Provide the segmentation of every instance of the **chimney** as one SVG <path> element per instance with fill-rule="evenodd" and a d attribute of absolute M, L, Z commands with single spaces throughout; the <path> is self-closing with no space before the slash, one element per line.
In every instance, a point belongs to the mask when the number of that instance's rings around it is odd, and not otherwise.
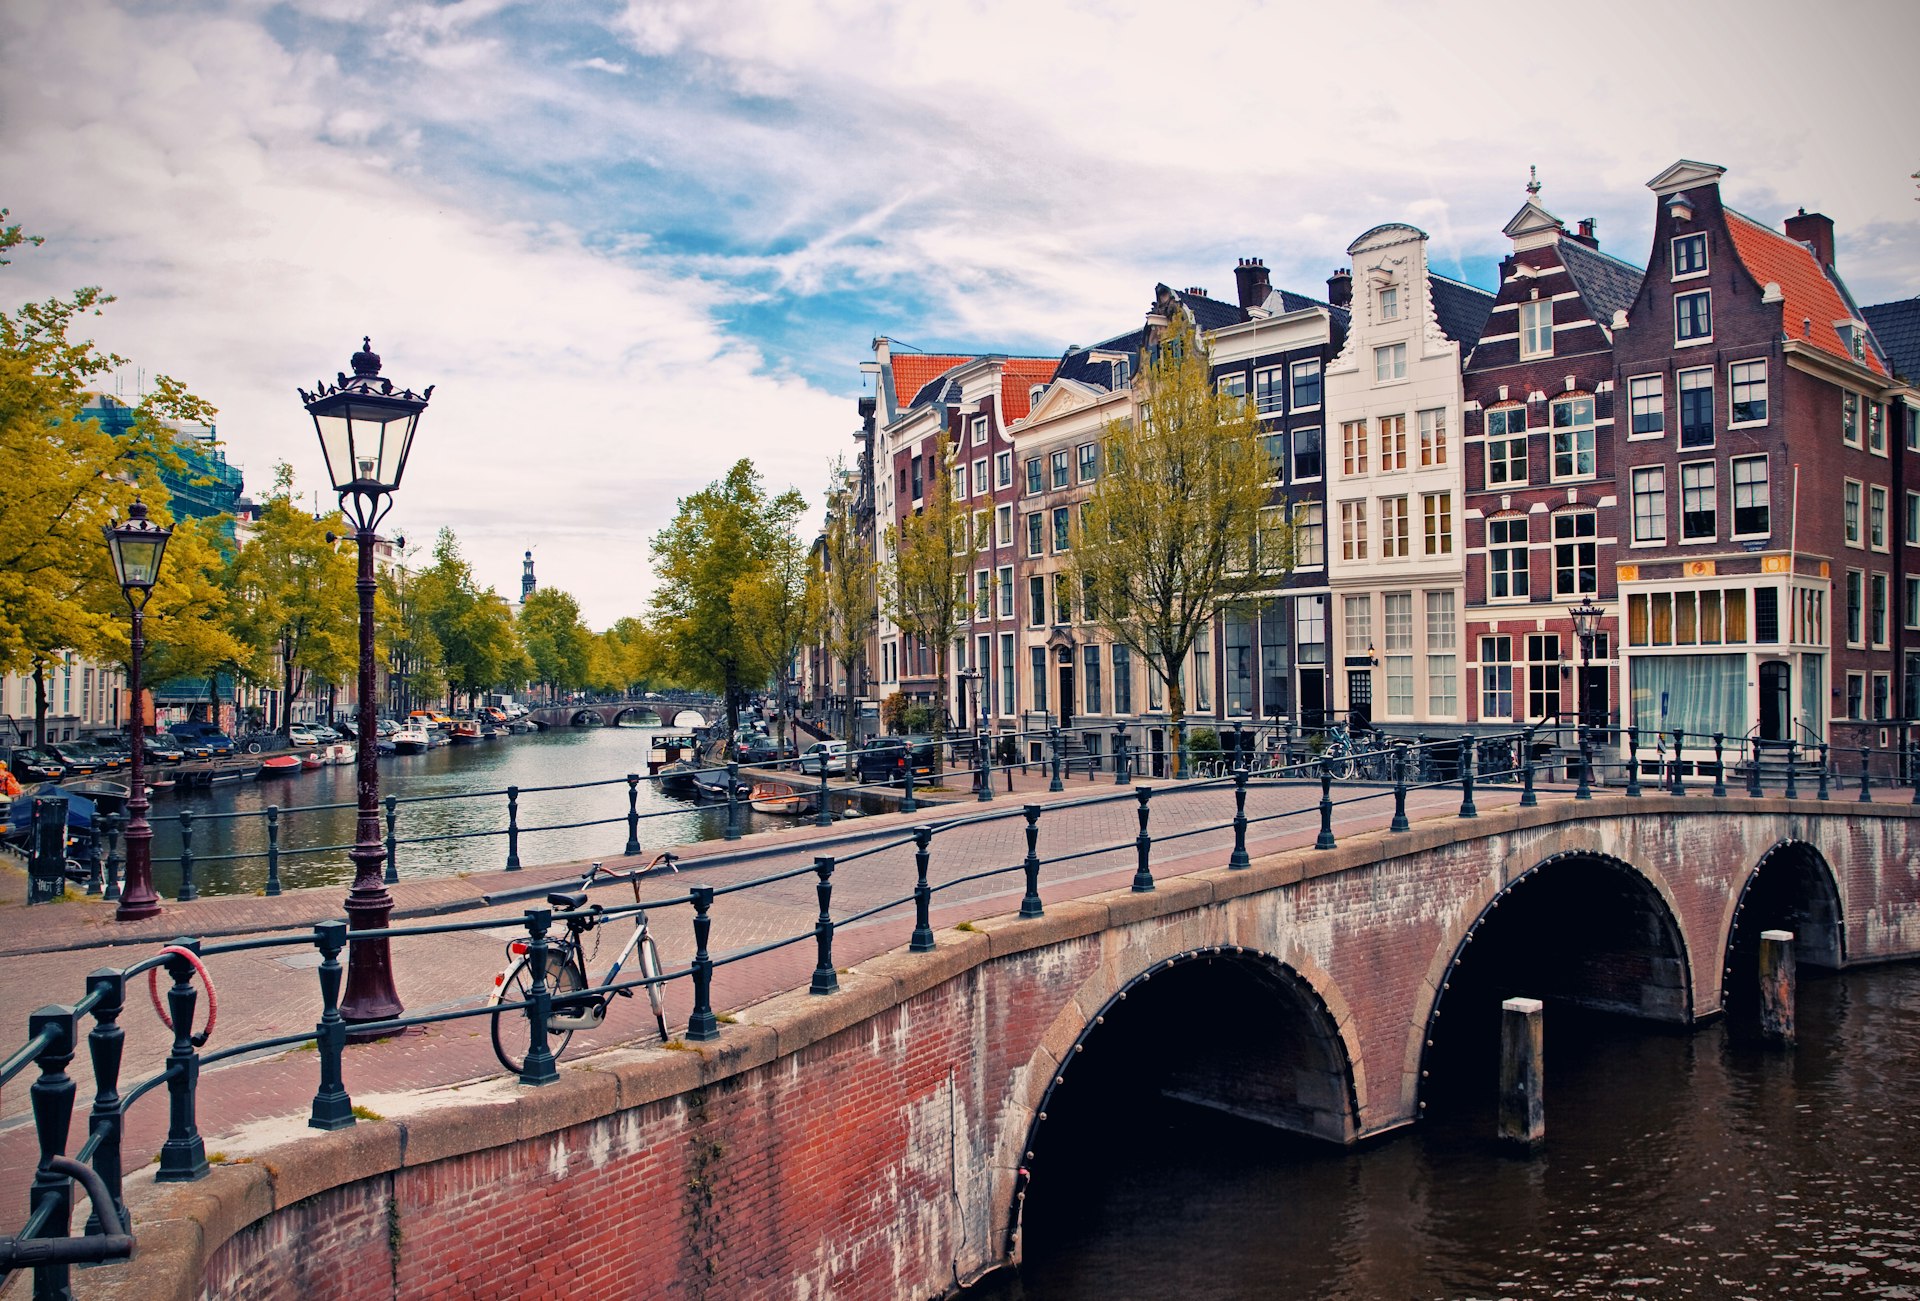
<path fill-rule="evenodd" d="M 1270 293 L 1270 272 L 1260 258 L 1243 258 L 1238 261 L 1235 271 L 1238 302 L 1242 310 L 1263 306 Z"/>
<path fill-rule="evenodd" d="M 1599 242 L 1597 236 L 1597 218 L 1588 217 L 1579 220 L 1576 231 L 1572 237 L 1578 241 L 1594 249 L 1599 249 Z"/>
<path fill-rule="evenodd" d="M 1351 303 L 1352 276 L 1349 269 L 1341 268 L 1327 278 L 1328 303 L 1334 307 L 1347 308 Z"/>
<path fill-rule="evenodd" d="M 1795 216 L 1787 217 L 1784 226 L 1787 237 L 1811 246 L 1816 259 L 1824 268 L 1832 269 L 1834 265 L 1834 227 L 1831 219 L 1820 213 L 1809 213 L 1802 207 Z"/>
<path fill-rule="evenodd" d="M 1186 296 L 1193 297 L 1205 298 L 1209 297 L 1206 289 L 1202 287 L 1188 287 L 1182 291 Z"/>

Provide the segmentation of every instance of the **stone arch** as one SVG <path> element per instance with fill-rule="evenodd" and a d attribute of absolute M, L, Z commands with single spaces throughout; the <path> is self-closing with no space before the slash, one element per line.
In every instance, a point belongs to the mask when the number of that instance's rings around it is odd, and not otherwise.
<path fill-rule="evenodd" d="M 1412 1070 L 1417 1115 L 1424 1111 L 1434 1048 L 1449 992 L 1471 948 L 1503 903 L 1515 902 L 1527 888 L 1553 876 L 1564 880 L 1566 868 L 1577 865 L 1601 869 L 1624 881 L 1626 889 L 1609 900 L 1626 924 L 1638 927 L 1647 943 L 1636 950 L 1593 950 L 1571 956 L 1565 969 L 1587 979 L 1584 988 L 1514 991 L 1570 1000 L 1591 1008 L 1684 1025 L 1694 1022 L 1692 960 L 1672 888 L 1658 872 L 1649 871 L 1600 850 L 1580 849 L 1552 853 L 1495 890 L 1459 932 L 1450 948 L 1439 951 L 1421 995 L 1427 1000 L 1424 1017 L 1414 1018 L 1418 1039 L 1408 1047 L 1407 1061 Z M 1540 935 L 1528 937 L 1544 949 L 1560 937 Z"/>
<path fill-rule="evenodd" d="M 1723 932 L 1725 937 L 1721 970 L 1720 1002 L 1723 1009 L 1736 1011 L 1745 986 L 1740 976 L 1757 958 L 1759 935 L 1765 929 L 1786 929 L 1795 933 L 1795 960 L 1802 965 L 1832 969 L 1846 966 L 1847 934 L 1839 879 L 1817 845 L 1789 835 L 1773 843 L 1760 856 L 1729 904 Z"/>
<path fill-rule="evenodd" d="M 637 726 L 658 727 L 663 726 L 661 717 L 657 709 L 650 705 L 625 705 L 614 710 L 608 720 L 609 725 L 618 726 L 623 720 L 632 719 Z"/>
<path fill-rule="evenodd" d="M 1005 1191 L 1007 1211 L 1004 1251 L 1013 1256 L 1020 1231 L 1028 1181 L 1045 1125 L 1085 1047 L 1115 1013 L 1153 979 L 1193 965 L 1224 963 L 1235 978 L 1275 998 L 1282 1037 L 1257 1045 L 1254 1067 L 1294 1063 L 1286 1083 L 1262 1096 L 1242 1078 L 1232 1101 L 1211 1086 L 1225 1085 L 1221 1060 L 1184 1063 L 1168 1071 L 1169 1096 L 1305 1135 L 1349 1145 L 1357 1137 L 1361 1108 L 1356 1084 L 1357 1044 L 1349 1042 L 1351 1018 L 1337 989 L 1325 995 L 1314 979 L 1294 965 L 1259 950 L 1231 944 L 1202 946 L 1158 959 L 1116 988 L 1104 976 L 1089 980 L 1054 1019 L 1022 1075 L 1031 1083 L 1025 1099 L 1008 1099 L 1017 1118 L 1001 1135 L 998 1167 L 1014 1175 Z M 1006 1142 L 1017 1137 L 1020 1146 L 1009 1152 Z"/>

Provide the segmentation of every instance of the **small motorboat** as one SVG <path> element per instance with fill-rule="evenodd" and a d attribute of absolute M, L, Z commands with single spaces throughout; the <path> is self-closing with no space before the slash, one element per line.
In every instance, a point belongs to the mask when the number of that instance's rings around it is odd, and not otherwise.
<path fill-rule="evenodd" d="M 429 748 L 430 742 L 428 729 L 411 723 L 393 733 L 390 739 L 396 752 L 402 754 L 416 754 L 425 752 Z"/>
<path fill-rule="evenodd" d="M 326 766 L 327 761 L 324 755 L 318 752 L 310 752 L 300 757 L 300 765 L 303 771 L 316 771 Z"/>
<path fill-rule="evenodd" d="M 323 757 L 328 764 L 339 766 L 350 766 L 356 762 L 356 747 L 351 744 L 342 742 L 329 745 L 323 753 Z"/>
<path fill-rule="evenodd" d="M 695 743 L 691 735 L 662 733 L 651 738 L 647 767 L 650 774 L 658 775 L 668 767 L 691 759 L 695 752 Z"/>
<path fill-rule="evenodd" d="M 816 810 L 816 792 L 796 789 L 780 782 L 755 782 L 751 788 L 749 798 L 750 806 L 754 811 L 773 815 L 794 817 L 810 815 Z"/>
<path fill-rule="evenodd" d="M 281 754 L 268 757 L 261 762 L 259 776 L 262 778 L 298 776 L 303 767 L 300 756 L 292 754 Z"/>
<path fill-rule="evenodd" d="M 462 744 L 480 742 L 484 735 L 482 725 L 479 720 L 472 718 L 461 718 L 455 720 L 451 736 L 453 742 Z"/>
<path fill-rule="evenodd" d="M 657 770 L 660 790 L 665 794 L 682 798 L 697 798 L 696 780 L 700 770 L 699 764 L 688 761 L 679 761 Z"/>

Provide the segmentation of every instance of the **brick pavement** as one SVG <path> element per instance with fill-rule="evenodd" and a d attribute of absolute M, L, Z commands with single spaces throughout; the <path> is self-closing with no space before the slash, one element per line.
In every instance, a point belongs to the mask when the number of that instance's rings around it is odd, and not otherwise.
<path fill-rule="evenodd" d="M 1038 838 L 1043 900 L 1056 901 L 1126 886 L 1135 872 L 1136 790 L 1076 781 L 1049 795 L 1044 777 L 1031 774 L 991 804 L 960 803 L 818 828 L 802 827 L 684 848 L 682 877 L 650 881 L 646 895 L 663 899 L 693 880 L 721 888 L 809 864 L 815 853 L 837 854 L 833 914 L 843 919 L 892 902 L 891 907 L 838 929 L 834 961 L 843 968 L 905 944 L 913 924 L 914 851 L 908 829 L 923 822 L 938 827 L 929 856 L 936 928 L 1015 910 L 1024 889 L 1025 803 L 1042 806 Z M 0 1010 L 22 1030 L 29 1009 L 79 997 L 89 970 L 133 963 L 181 934 L 238 940 L 306 931 L 316 921 L 340 915 L 340 886 L 264 898 L 225 897 L 171 905 L 160 919 L 117 927 L 107 905 L 92 901 L 34 908 L 0 906 L 14 924 L 0 928 Z M 411 1016 L 480 1005 L 526 903 L 481 908 L 486 893 L 579 879 L 582 864 L 428 879 L 396 885 L 396 926 L 498 916 L 499 926 L 475 932 L 395 938 L 397 984 Z M 814 964 L 815 875 L 805 870 L 788 881 L 719 896 L 712 911 L 716 1009 L 738 1008 L 806 982 Z M 219 1024 L 205 1051 L 310 1029 L 319 1012 L 316 951 L 296 945 L 207 958 L 220 999 Z M 411 1029 L 388 1040 L 349 1048 L 344 1079 L 357 1100 L 410 1090 L 453 1087 L 498 1073 L 485 1016 Z M 304 1113 L 317 1083 L 317 1056 L 309 1046 L 209 1065 L 200 1079 L 199 1118 L 211 1154 L 223 1135 L 255 1120 Z M 1221 866 L 1231 847 L 1232 788 L 1149 781 L 1155 877 Z M 1256 856 L 1312 844 L 1318 829 L 1316 786 L 1274 785 L 1249 790 L 1249 848 Z M 36 1157 L 26 1091 L 36 1073 L 31 1067 L 0 1095 L 0 1187 L 24 1188 Z M 170 1043 L 140 977 L 129 987 L 123 1091 L 158 1069 Z M 601 1030 L 577 1035 L 566 1057 L 654 1036 L 643 999 L 616 1002 Z M 156 1154 L 168 1122 L 164 1090 L 156 1090 L 129 1112 L 125 1150 L 130 1167 Z M 692 954 L 689 908 L 655 909 L 653 921 L 669 972 L 684 968 Z M 1341 835 L 1385 827 L 1392 799 L 1367 788 L 1341 788 L 1338 797 L 1372 796 L 1336 810 Z M 1411 793 L 1408 812 L 1415 818 L 1450 816 L 1459 807 L 1457 790 Z M 688 982 L 674 981 L 668 991 L 668 1029 L 682 1029 L 691 1006 Z M 608 926 L 589 969 L 596 979 L 627 938 L 625 926 Z M 92 1095 L 84 1050 L 74 1065 L 82 1114 Z M 740 962 L 727 957 L 794 935 L 800 941 Z M 1517 793 L 1499 787 L 1480 795 L 1487 808 L 1514 801 Z"/>

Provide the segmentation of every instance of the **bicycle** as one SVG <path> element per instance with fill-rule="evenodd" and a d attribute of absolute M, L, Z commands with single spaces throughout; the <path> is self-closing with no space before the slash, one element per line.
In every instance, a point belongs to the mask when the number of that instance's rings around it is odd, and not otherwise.
<path fill-rule="evenodd" d="M 588 905 L 586 892 L 599 878 L 628 880 L 639 904 L 641 880 L 662 866 L 677 873 L 675 856 L 668 851 L 623 878 L 603 872 L 603 864 L 596 862 L 573 891 L 554 891 L 545 897 L 549 905 L 566 913 L 567 936 L 549 940 L 545 974 L 553 1005 L 547 1021 L 548 1048 L 557 1061 L 576 1031 L 595 1029 L 604 1022 L 612 994 L 631 998 L 632 987 L 610 989 L 637 948 L 647 996 L 663 1041 L 668 1038 L 661 962 L 644 908 L 633 911 L 634 931 L 605 975 L 598 990 L 589 993 L 585 964 L 598 954 L 598 929 L 612 919 L 599 904 Z M 487 1001 L 489 1007 L 505 1003 L 529 1005 L 502 1008 L 491 1016 L 491 1040 L 496 1057 L 510 1073 L 521 1073 L 528 1045 L 533 977 L 526 938 L 507 943 L 507 966 L 495 976 Z M 582 941 L 587 932 L 595 932 L 594 953 L 582 953 Z"/>

